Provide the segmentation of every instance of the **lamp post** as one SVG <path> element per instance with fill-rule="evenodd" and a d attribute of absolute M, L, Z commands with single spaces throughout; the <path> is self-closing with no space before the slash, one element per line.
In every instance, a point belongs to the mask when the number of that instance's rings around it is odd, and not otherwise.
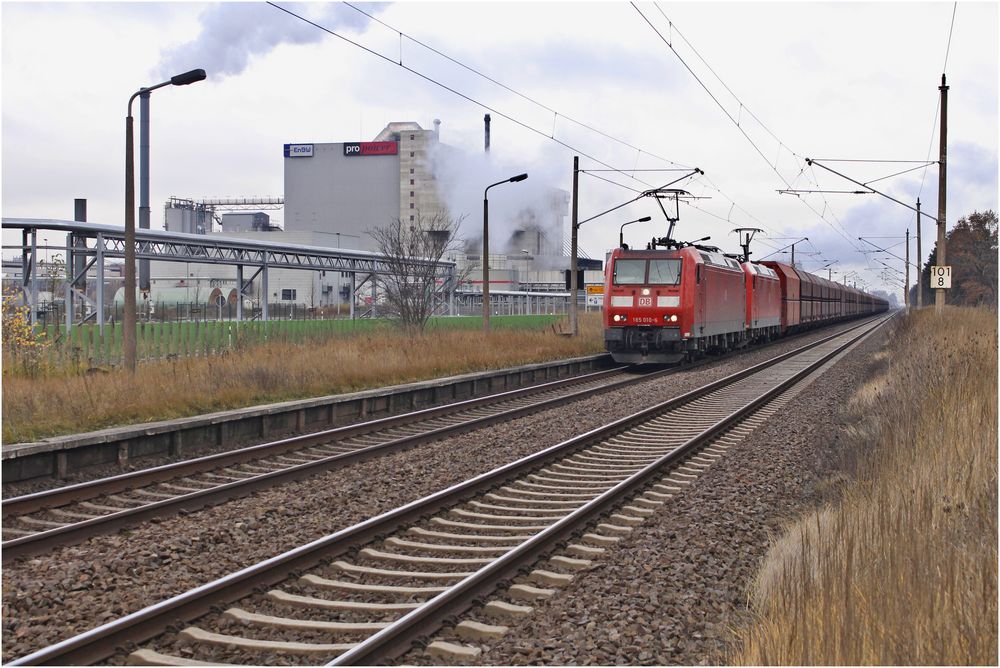
<path fill-rule="evenodd" d="M 521 282 L 525 285 L 525 290 L 527 293 L 527 282 L 529 263 L 529 255 L 530 251 L 527 249 L 521 249 L 521 253 L 524 255 L 525 263 L 525 272 L 524 281 Z"/>
<path fill-rule="evenodd" d="M 206 72 L 202 69 L 196 69 L 173 77 L 169 80 L 153 86 L 142 88 L 131 96 L 128 103 L 126 122 L 125 161 L 125 223 L 124 278 L 123 351 L 125 367 L 132 373 L 136 368 L 136 312 L 135 288 L 136 282 L 135 249 L 135 217 L 134 150 L 132 104 L 136 96 L 142 96 L 143 124 L 146 124 L 148 117 L 148 97 L 152 90 L 169 85 L 186 85 L 206 79 Z M 146 227 L 148 227 L 148 153 L 143 149 L 141 159 L 144 165 L 142 188 L 146 206 Z M 148 126 L 142 129 L 142 140 L 148 149 Z"/>
<path fill-rule="evenodd" d="M 490 328 L 489 279 L 489 257 L 488 234 L 488 190 L 493 187 L 506 183 L 513 183 L 522 181 L 528 178 L 528 174 L 524 173 L 490 185 L 484 191 L 483 247 L 483 325 L 484 333 L 489 332 Z"/>
<path fill-rule="evenodd" d="M 651 220 L 651 216 L 646 216 L 635 220 L 629 221 L 621 225 L 620 230 L 620 241 L 619 245 L 621 248 L 625 248 L 623 237 L 623 230 L 625 226 L 635 223 L 642 222 L 647 222 Z"/>

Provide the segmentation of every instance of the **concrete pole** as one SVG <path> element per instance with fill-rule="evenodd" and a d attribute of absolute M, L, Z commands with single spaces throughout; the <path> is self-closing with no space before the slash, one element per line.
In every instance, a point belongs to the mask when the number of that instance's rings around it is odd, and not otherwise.
<path fill-rule="evenodd" d="M 75 262 L 74 249 L 74 236 L 71 232 L 66 235 L 66 268 L 65 308 L 65 329 L 68 340 L 70 338 L 74 316 L 73 301 L 73 282 Z"/>
<path fill-rule="evenodd" d="M 244 280 L 243 279 L 243 265 L 237 265 L 236 270 L 237 292 L 236 318 L 237 322 L 241 322 L 243 318 Z"/>
<path fill-rule="evenodd" d="M 356 282 L 356 273 L 352 272 L 350 275 L 350 286 L 349 307 L 350 319 L 353 321 L 355 317 Z"/>
<path fill-rule="evenodd" d="M 455 316 L 455 304 L 454 300 L 456 288 L 456 284 L 454 270 L 448 273 L 448 295 L 449 303 L 448 301 L 449 316 Z"/>
<path fill-rule="evenodd" d="M 150 136 L 150 91 L 140 93 L 140 135 L 139 158 L 139 214 L 138 227 L 147 231 L 150 227 L 150 205 L 149 198 L 150 176 L 149 170 Z M 140 292 L 148 293 L 150 289 L 150 268 L 148 259 L 140 259 L 138 271 Z"/>
<path fill-rule="evenodd" d="M 31 296 L 30 303 L 31 307 L 30 316 L 30 323 L 33 327 L 37 325 L 38 297 L 38 277 L 39 269 L 37 239 L 37 228 L 31 229 L 31 256 L 30 265 L 31 269 L 30 276 Z"/>
<path fill-rule="evenodd" d="M 74 261 L 73 276 L 81 276 L 74 284 L 73 287 L 79 286 L 79 290 L 83 295 L 87 295 L 87 283 L 85 269 L 87 262 L 87 257 L 85 252 L 87 244 L 86 239 L 83 235 L 74 236 L 74 245 L 78 252 L 74 253 L 75 263 Z M 74 201 L 74 221 L 81 222 L 87 222 L 87 200 L 82 198 L 76 198 Z"/>
<path fill-rule="evenodd" d="M 31 261 L 29 253 L 30 244 L 29 239 L 29 231 L 23 228 L 22 233 L 21 258 L 21 285 L 22 295 L 26 304 L 30 298 L 29 293 L 29 282 L 32 271 Z"/>
<path fill-rule="evenodd" d="M 96 287 L 97 315 L 99 326 L 99 331 L 102 337 L 104 333 L 105 315 L 104 311 L 105 287 L 104 235 L 98 234 L 96 237 L 96 255 L 95 262 L 97 266 L 97 283 Z"/>
<path fill-rule="evenodd" d="M 578 261 L 578 191 L 579 157 L 574 155 L 573 166 L 573 181 L 571 227 L 571 249 L 570 272 L 570 328 L 573 336 L 578 335 L 578 309 L 577 305 L 578 289 L 577 281 Z"/>
<path fill-rule="evenodd" d="M 483 332 L 487 334 L 490 330 L 490 321 L 489 272 L 489 243 L 488 238 L 489 234 L 488 221 L 488 199 L 484 191 L 483 228 L 483 242 L 482 273 L 483 287 L 482 291 L 483 299 Z"/>
<path fill-rule="evenodd" d="M 265 256 L 261 273 L 261 319 L 266 322 L 269 318 L 268 300 L 269 298 L 266 256 Z"/>
<path fill-rule="evenodd" d="M 906 234 L 905 270 L 906 268 L 905 278 L 904 306 L 909 310 L 910 302 L 909 294 L 910 290 L 910 268 L 909 251 L 910 235 L 909 230 L 907 227 Z"/>
<path fill-rule="evenodd" d="M 936 265 L 943 266 L 947 265 L 946 252 L 946 185 L 947 163 L 947 93 L 949 88 L 946 84 L 946 77 L 942 74 L 940 90 L 941 94 L 940 158 L 939 163 L 939 179 Z M 935 292 L 935 305 L 936 313 L 941 314 L 946 301 L 946 290 L 938 288 Z"/>
<path fill-rule="evenodd" d="M 917 211 L 916 234 L 917 264 L 917 272 L 916 281 L 918 289 L 916 292 L 916 308 L 920 310 L 923 306 L 923 300 L 922 296 L 923 292 L 922 277 L 922 264 L 924 260 L 921 247 L 921 215 L 920 211 L 921 205 L 919 197 L 916 204 Z"/>
<path fill-rule="evenodd" d="M 131 99 L 126 120 L 126 153 L 125 216 L 124 265 L 123 269 L 124 309 L 122 321 L 123 361 L 124 367 L 133 374 L 136 369 L 136 294 L 135 235 L 135 207 L 133 118 L 131 114 Z"/>

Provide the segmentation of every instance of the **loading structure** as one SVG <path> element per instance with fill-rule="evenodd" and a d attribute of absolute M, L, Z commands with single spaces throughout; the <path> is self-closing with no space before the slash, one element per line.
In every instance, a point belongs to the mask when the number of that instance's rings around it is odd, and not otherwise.
<path fill-rule="evenodd" d="M 231 265 L 235 267 L 237 288 L 236 319 L 243 320 L 242 304 L 252 283 L 259 276 L 263 294 L 267 294 L 268 270 L 274 268 L 342 272 L 351 276 L 353 296 L 366 281 L 380 275 L 392 275 L 399 264 L 376 252 L 258 241 L 220 236 L 137 229 L 135 255 L 137 261 L 141 259 L 186 263 Z M 66 278 L 64 284 L 66 304 L 66 327 L 68 331 L 77 319 L 74 315 L 74 303 L 81 300 L 90 304 L 102 331 L 105 320 L 104 289 L 96 290 L 96 299 L 90 299 L 81 288 L 93 268 L 99 286 L 104 286 L 107 258 L 125 258 L 125 228 L 103 224 L 50 219 L 2 218 L 2 230 L 21 230 L 23 240 L 20 246 L 3 245 L 4 250 L 16 249 L 21 251 L 20 285 L 31 312 L 31 322 L 35 325 L 39 291 L 39 250 L 65 251 Z M 411 259 L 413 266 L 434 265 L 439 293 L 447 299 L 449 315 L 454 313 L 455 262 Z M 65 247 L 38 246 L 39 233 L 43 230 L 66 234 Z M 261 301 L 261 319 L 268 320 L 267 299 Z M 354 316 L 354 300 L 351 298 L 351 316 Z M 365 277 L 360 284 L 355 278 L 359 275 Z M 252 272 L 247 279 L 245 269 Z"/>

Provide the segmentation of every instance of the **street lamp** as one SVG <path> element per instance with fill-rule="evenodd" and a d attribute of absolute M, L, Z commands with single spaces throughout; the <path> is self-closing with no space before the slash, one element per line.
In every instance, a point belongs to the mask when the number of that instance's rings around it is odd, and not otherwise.
<path fill-rule="evenodd" d="M 136 96 L 141 96 L 142 125 L 141 132 L 141 196 L 145 209 L 145 225 L 140 221 L 141 228 L 149 228 L 148 181 L 148 105 L 149 95 L 153 90 L 169 85 L 182 86 L 206 79 L 205 69 L 196 69 L 173 77 L 169 80 L 153 86 L 142 88 L 131 96 L 128 103 L 126 123 L 125 166 L 125 247 L 124 283 L 125 287 L 123 325 L 123 350 L 125 367 L 132 373 L 136 368 L 136 339 L 135 286 L 136 282 L 135 253 L 135 217 L 134 150 L 132 104 Z"/>
<path fill-rule="evenodd" d="M 521 253 L 524 255 L 525 261 L 525 279 L 523 282 L 527 288 L 527 283 L 529 261 L 529 255 L 530 251 L 527 249 L 521 249 Z M 524 290 L 527 292 L 528 290 Z"/>
<path fill-rule="evenodd" d="M 623 239 L 623 230 L 625 226 L 635 223 L 640 222 L 647 222 L 651 220 L 651 216 L 646 216 L 639 219 L 629 221 L 621 225 L 620 230 L 620 241 L 619 246 L 624 249 L 625 247 Z"/>
<path fill-rule="evenodd" d="M 528 178 L 528 174 L 524 173 L 490 185 L 484 191 L 484 210 L 483 233 L 483 323 L 484 332 L 489 332 L 490 328 L 489 318 L 490 314 L 489 293 L 489 258 L 488 235 L 488 190 L 492 187 L 506 183 L 513 183 L 522 181 Z"/>

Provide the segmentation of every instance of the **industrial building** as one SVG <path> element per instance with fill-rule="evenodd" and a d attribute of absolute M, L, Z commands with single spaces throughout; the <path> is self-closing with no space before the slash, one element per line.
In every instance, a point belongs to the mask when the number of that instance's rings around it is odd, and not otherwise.
<path fill-rule="evenodd" d="M 165 228 L 172 231 L 260 240 L 273 239 L 286 243 L 332 248 L 378 251 L 370 231 L 400 222 L 428 220 L 439 214 L 451 217 L 471 213 L 470 221 L 480 220 L 478 212 L 450 212 L 448 170 L 461 163 L 466 154 L 440 142 L 440 121 L 435 120 L 432 131 L 414 122 L 391 122 L 371 141 L 324 143 L 289 143 L 284 145 L 284 199 L 196 201 L 172 197 L 165 206 Z M 491 291 L 562 291 L 569 263 L 565 233 L 569 209 L 569 193 L 551 188 L 542 201 L 525 207 L 502 222 L 508 238 L 499 239 L 491 216 L 491 280 Z M 274 270 L 269 281 L 268 302 L 324 307 L 345 303 L 349 298 L 350 277 L 334 272 Z M 151 275 L 153 289 L 205 285 L 207 294 L 212 288 L 236 287 L 231 268 L 210 265 L 152 262 Z M 475 223 L 462 226 L 462 248 L 442 258 L 456 263 L 465 280 L 462 290 L 481 292 L 481 228 Z M 253 210 L 254 201 L 283 204 L 283 225 L 274 224 L 263 210 Z M 601 283 L 600 262 L 584 259 L 580 268 L 589 269 L 587 282 Z M 217 210 L 229 209 L 240 203 L 239 212 L 218 214 Z M 256 301 L 262 298 L 256 285 L 250 290 Z M 487 117 L 486 150 L 489 145 Z"/>

